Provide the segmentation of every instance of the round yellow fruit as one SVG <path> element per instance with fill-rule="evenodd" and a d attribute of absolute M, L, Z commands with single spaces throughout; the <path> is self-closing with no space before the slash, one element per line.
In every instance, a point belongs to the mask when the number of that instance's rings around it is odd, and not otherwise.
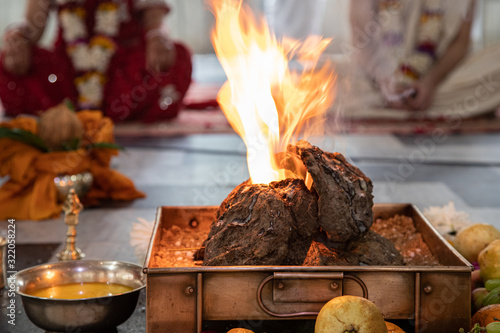
<path fill-rule="evenodd" d="M 241 328 L 234 328 L 227 332 L 228 333 L 255 333 L 252 331 L 247 329 Z"/>
<path fill-rule="evenodd" d="M 374 303 L 364 298 L 356 296 L 346 296 L 348 295 L 334 298 L 324 305 L 320 311 L 316 320 L 315 327 L 315 333 L 343 333 L 347 332 L 352 333 L 387 333 L 388 331 L 383 315 Z"/>
<path fill-rule="evenodd" d="M 455 248 L 470 262 L 477 262 L 479 253 L 490 243 L 495 240 L 500 239 L 500 231 L 490 224 L 482 224 L 478 223 L 469 226 L 459 231 L 455 239 L 454 244 Z"/>
<path fill-rule="evenodd" d="M 499 239 L 492 242 L 485 248 L 481 251 L 478 257 L 478 260 L 480 268 L 480 275 L 483 281 L 487 281 L 493 279 L 500 279 L 500 239 Z"/>

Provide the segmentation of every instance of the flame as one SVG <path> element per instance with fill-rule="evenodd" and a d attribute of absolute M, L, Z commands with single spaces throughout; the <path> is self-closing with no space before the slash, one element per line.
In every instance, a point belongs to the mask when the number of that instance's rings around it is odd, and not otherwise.
<path fill-rule="evenodd" d="M 285 38 L 280 44 L 271 32 L 264 18 L 257 18 L 241 0 L 212 0 L 211 4 L 216 21 L 212 34 L 212 41 L 215 51 L 228 79 L 219 91 L 217 99 L 231 126 L 244 140 L 247 150 L 247 160 L 251 183 L 268 183 L 288 178 L 290 174 L 281 168 L 277 153 L 286 151 L 287 145 L 310 136 L 323 134 L 323 123 L 327 109 L 332 105 L 334 97 L 333 90 L 335 79 L 331 62 L 325 62 L 321 67 L 317 65 L 321 55 L 331 40 L 312 35 L 301 42 Z M 291 69 L 292 65 L 299 69 Z"/>

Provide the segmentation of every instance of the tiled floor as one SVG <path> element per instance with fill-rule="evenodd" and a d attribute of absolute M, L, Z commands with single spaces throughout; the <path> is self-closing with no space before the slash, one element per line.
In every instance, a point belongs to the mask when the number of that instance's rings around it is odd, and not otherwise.
<path fill-rule="evenodd" d="M 247 178 L 244 145 L 236 135 L 198 135 L 170 138 L 118 138 L 118 142 L 127 147 L 126 151 L 112 161 L 113 167 L 133 179 L 137 187 L 147 194 L 147 198 L 128 203 L 114 203 L 102 208 L 85 209 L 80 216 L 77 243 L 89 259 L 123 260 L 142 264 L 129 244 L 129 236 L 132 225 L 139 217 L 153 221 L 157 206 L 182 205 L 218 205 L 232 189 Z M 339 135 L 316 139 L 314 143 L 326 150 L 343 152 L 374 181 L 375 203 L 389 202 L 406 202 L 412 203 L 422 210 L 431 206 L 442 206 L 451 201 L 455 203 L 456 208 L 469 214 L 472 221 L 493 224 L 500 229 L 500 133 L 496 134 L 449 136 L 441 140 L 426 136 L 360 135 Z M 42 221 L 16 221 L 16 244 L 39 244 L 60 243 L 64 242 L 66 229 L 61 215 L 58 219 Z M 223 80 L 219 69 L 213 67 L 206 75 L 197 74 L 200 81 Z M 23 332 L 40 332 L 36 328 L 25 322 L 26 327 Z M 6 230 L 7 221 L 0 221 L 0 230 Z M 234 170 L 228 167 L 231 163 L 240 166 Z M 20 247 L 17 255 L 21 257 L 25 255 Z"/>

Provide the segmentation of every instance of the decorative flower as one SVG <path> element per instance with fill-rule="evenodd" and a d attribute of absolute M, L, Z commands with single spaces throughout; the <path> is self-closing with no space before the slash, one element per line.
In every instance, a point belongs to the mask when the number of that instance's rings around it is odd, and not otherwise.
<path fill-rule="evenodd" d="M 138 222 L 133 223 L 132 228 L 130 232 L 130 239 L 129 243 L 134 249 L 135 255 L 140 261 L 144 261 L 145 257 L 147 253 L 149 241 L 151 237 L 152 232 L 154 228 L 154 221 L 148 221 L 143 218 L 137 218 Z"/>
<path fill-rule="evenodd" d="M 430 56 L 424 53 L 413 53 L 408 59 L 407 64 L 413 68 L 419 73 L 424 73 L 432 66 L 433 60 Z"/>
<path fill-rule="evenodd" d="M 90 51 L 87 43 L 80 42 L 82 43 L 75 43 L 71 45 L 67 48 L 68 53 L 71 58 L 73 66 L 77 71 L 87 71 L 93 69 L 93 60 L 90 55 Z"/>
<path fill-rule="evenodd" d="M 108 49 L 99 47 L 92 47 L 90 50 L 90 55 L 93 69 L 102 73 L 104 73 L 107 71 L 108 65 L 112 57 L 114 52 L 112 52 Z"/>
<path fill-rule="evenodd" d="M 78 104 L 80 108 L 97 108 L 101 105 L 103 98 L 103 89 L 105 82 L 105 77 L 101 74 L 97 72 L 89 72 L 75 79 L 75 84 L 79 93 L 79 97 Z"/>
<path fill-rule="evenodd" d="M 411 55 L 406 55 L 404 51 L 404 24 L 401 11 L 401 0 L 381 0 L 379 3 L 379 19 L 382 29 L 381 38 L 384 45 L 392 49 L 393 54 L 402 56 L 399 60 L 400 64 L 395 74 L 395 78 L 401 85 L 410 84 L 416 80 L 420 79 L 431 67 L 435 59 L 435 53 L 439 38 L 441 37 L 443 11 L 441 7 L 441 0 L 425 0 L 423 5 L 416 37 L 416 44 Z"/>
<path fill-rule="evenodd" d="M 457 211 L 453 202 L 449 202 L 448 205 L 441 206 L 432 206 L 424 209 L 423 213 L 429 221 L 437 230 L 442 236 L 448 240 L 452 241 L 457 233 L 464 228 L 472 224 L 468 214 L 462 211 Z"/>
<path fill-rule="evenodd" d="M 401 33 L 402 23 L 399 16 L 392 12 L 388 10 L 383 10 L 379 12 L 379 17 L 381 18 L 380 23 L 384 30 L 394 32 Z"/>
<path fill-rule="evenodd" d="M 97 36 L 92 38 L 91 42 L 89 44 L 81 42 L 75 43 L 68 47 L 68 53 L 71 57 L 74 68 L 78 71 L 98 71 L 102 73 L 106 72 L 110 61 L 116 50 L 116 45 L 112 40 L 104 36 Z"/>
<path fill-rule="evenodd" d="M 120 23 L 120 15 L 119 8 L 118 4 L 111 2 L 107 2 L 99 5 L 95 15 L 95 24 L 94 31 L 97 33 L 109 36 L 117 36 L 119 31 Z"/>
<path fill-rule="evenodd" d="M 85 10 L 82 8 L 74 8 L 70 9 L 66 8 L 61 10 L 59 14 L 60 20 L 62 27 L 63 36 L 64 40 L 68 43 L 73 42 L 79 39 L 88 38 L 87 30 L 85 24 Z"/>
<path fill-rule="evenodd" d="M 429 18 L 425 23 L 420 26 L 420 30 L 418 36 L 418 42 L 431 41 L 437 42 L 440 36 L 441 32 L 441 18 L 437 16 L 432 16 L 434 17 Z"/>
<path fill-rule="evenodd" d="M 116 45 L 113 40 L 104 36 L 96 36 L 90 41 L 89 56 L 91 60 L 92 64 L 92 69 L 98 71 L 102 73 L 106 72 L 110 61 L 116 50 Z"/>

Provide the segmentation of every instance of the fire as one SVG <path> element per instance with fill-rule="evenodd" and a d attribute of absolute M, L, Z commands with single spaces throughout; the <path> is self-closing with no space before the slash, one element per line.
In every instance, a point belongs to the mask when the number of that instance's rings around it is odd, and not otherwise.
<path fill-rule="evenodd" d="M 267 183 L 284 179 L 291 176 L 279 167 L 281 161 L 277 159 L 277 153 L 286 151 L 287 145 L 310 136 L 323 134 L 323 123 L 327 109 L 332 105 L 334 97 L 333 90 L 335 79 L 331 62 L 325 62 L 322 66 L 318 66 L 321 55 L 331 40 L 310 36 L 305 41 L 285 40 L 278 42 L 270 30 L 264 18 L 257 18 L 241 0 L 212 0 L 211 5 L 217 22 L 212 32 L 212 41 L 215 51 L 228 79 L 219 91 L 217 99 L 231 126 L 243 139 L 247 148 L 247 160 L 249 172 L 252 183 Z"/>

